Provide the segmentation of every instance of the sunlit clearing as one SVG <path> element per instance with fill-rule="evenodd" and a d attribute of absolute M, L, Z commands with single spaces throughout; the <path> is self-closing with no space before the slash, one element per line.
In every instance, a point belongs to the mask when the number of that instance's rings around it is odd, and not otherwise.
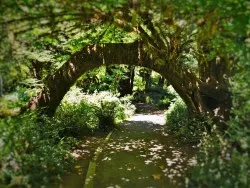
<path fill-rule="evenodd" d="M 152 123 L 161 125 L 165 125 L 165 120 L 164 115 L 149 115 L 141 114 L 137 114 L 135 115 L 128 120 L 131 121 L 139 121 Z"/>

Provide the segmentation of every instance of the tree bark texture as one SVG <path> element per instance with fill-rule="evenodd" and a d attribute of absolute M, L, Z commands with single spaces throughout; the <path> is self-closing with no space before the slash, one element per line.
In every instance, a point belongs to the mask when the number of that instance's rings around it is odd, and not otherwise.
<path fill-rule="evenodd" d="M 129 94 L 132 94 L 133 90 L 134 73 L 134 71 L 135 67 L 133 66 L 129 66 L 128 69 L 128 71 L 124 74 L 126 78 L 122 78 L 119 82 L 119 84 L 118 91 L 120 92 L 120 96 L 122 97 Z"/>
<path fill-rule="evenodd" d="M 161 76 L 160 75 L 158 82 L 158 87 L 162 89 L 163 89 L 165 78 Z"/>
<path fill-rule="evenodd" d="M 146 70 L 145 75 L 144 73 L 145 85 L 145 91 L 149 91 L 151 87 L 152 79 L 151 81 L 152 70 Z"/>
<path fill-rule="evenodd" d="M 55 74 L 48 76 L 45 83 L 46 87 L 41 92 L 38 96 L 34 97 L 30 102 L 30 108 L 33 109 L 37 107 L 43 108 L 45 113 L 52 116 L 66 93 L 75 82 L 83 73 L 103 65 L 107 66 L 117 64 L 123 64 L 131 66 L 140 66 L 148 68 L 161 74 L 170 83 L 186 104 L 191 114 L 209 112 L 211 116 L 218 116 L 221 122 L 228 119 L 226 114 L 229 109 L 226 103 L 229 103 L 227 82 L 219 86 L 217 82 L 213 84 L 200 79 L 191 71 L 181 66 L 180 62 L 171 60 L 170 62 L 165 53 L 163 56 L 156 57 L 143 50 L 143 45 L 137 41 L 133 43 L 100 44 L 87 46 L 80 51 L 72 55 L 72 56 L 62 67 L 57 70 Z M 215 106 L 207 104 L 210 99 L 216 100 Z M 224 105 L 224 109 L 219 112 L 215 113 L 214 110 L 222 106 Z M 221 72 L 216 75 L 223 75 Z M 161 59 L 160 64 L 159 59 Z"/>

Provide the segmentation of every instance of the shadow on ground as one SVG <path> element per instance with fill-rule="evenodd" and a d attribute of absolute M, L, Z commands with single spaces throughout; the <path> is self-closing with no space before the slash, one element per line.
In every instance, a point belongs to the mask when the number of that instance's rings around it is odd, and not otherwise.
<path fill-rule="evenodd" d="M 149 105 L 137 104 L 140 113 L 136 114 L 127 121 L 122 124 L 120 130 L 115 131 L 106 145 L 102 148 L 102 152 L 99 157 L 96 163 L 96 169 L 94 179 L 94 188 L 106 188 L 133 187 L 137 188 L 154 187 L 158 188 L 173 187 L 184 187 L 185 175 L 188 168 L 196 163 L 194 156 L 196 150 L 195 146 L 180 146 L 175 138 L 167 133 L 164 116 L 162 111 Z M 84 157 L 79 161 L 74 173 L 64 179 L 62 187 L 78 188 L 83 187 L 88 166 L 89 161 L 93 155 L 93 148 L 97 148 L 97 145 L 102 143 L 103 139 L 97 138 L 86 138 L 86 144 L 82 148 Z"/>

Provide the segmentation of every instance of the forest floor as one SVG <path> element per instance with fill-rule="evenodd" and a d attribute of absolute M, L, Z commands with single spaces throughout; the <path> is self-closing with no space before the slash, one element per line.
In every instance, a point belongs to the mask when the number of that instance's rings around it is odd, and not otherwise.
<path fill-rule="evenodd" d="M 103 136 L 86 137 L 86 142 L 82 147 L 75 152 L 76 157 L 80 158 L 79 163 L 74 167 L 74 172 L 64 178 L 63 182 L 59 187 L 68 188 L 89 187 L 100 188 L 139 187 L 137 188 L 152 187 L 162 188 L 165 187 L 183 187 L 185 180 L 185 173 L 189 166 L 195 165 L 196 161 L 193 156 L 197 150 L 194 146 L 187 145 L 185 146 L 178 144 L 177 139 L 167 133 L 167 128 L 163 111 L 146 104 L 137 104 L 137 113 L 122 124 L 120 130 L 113 132 L 109 139 L 104 142 Z M 96 147 L 99 150 L 96 152 Z"/>

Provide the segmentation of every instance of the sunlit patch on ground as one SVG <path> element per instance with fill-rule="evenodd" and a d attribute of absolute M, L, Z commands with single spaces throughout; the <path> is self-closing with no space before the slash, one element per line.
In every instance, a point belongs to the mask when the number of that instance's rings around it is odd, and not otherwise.
<path fill-rule="evenodd" d="M 75 148 L 71 154 L 74 158 L 79 159 L 87 159 L 93 156 L 93 154 L 95 150 L 102 141 L 104 139 L 101 137 L 94 137 L 88 136 L 87 138 L 87 136 L 83 138 L 85 141 L 79 148 Z"/>
<path fill-rule="evenodd" d="M 102 184 L 102 187 L 111 187 L 115 185 L 118 185 L 122 187 L 127 187 L 135 185 L 138 187 L 161 187 L 172 186 L 176 187 L 181 186 L 185 178 L 184 175 L 188 167 L 195 164 L 195 159 L 191 158 L 194 150 L 191 146 L 183 147 L 178 146 L 175 139 L 167 134 L 166 131 L 165 120 L 163 115 L 137 114 L 124 123 L 121 132 L 116 133 L 107 145 L 105 146 L 103 154 L 97 167 L 96 177 L 95 178 L 96 184 Z"/>
<path fill-rule="evenodd" d="M 172 136 L 167 134 L 167 128 L 163 113 L 156 112 L 158 113 L 153 115 L 147 114 L 137 114 L 121 125 L 121 130 L 113 133 L 108 143 L 102 148 L 102 152 L 98 159 L 96 166 L 96 170 L 94 178 L 94 187 L 102 188 L 103 187 L 107 188 L 132 187 L 182 187 L 185 180 L 185 173 L 189 166 L 195 165 L 197 161 L 193 157 L 196 147 L 190 146 L 179 146 L 176 139 Z M 85 162 L 93 153 L 93 148 L 97 148 L 96 146 L 102 142 L 100 138 L 88 138 L 82 148 L 74 151 L 81 156 L 82 154 Z M 80 178 L 83 177 L 85 169 L 78 167 L 78 173 L 81 174 Z"/>
<path fill-rule="evenodd" d="M 163 114 L 157 115 L 140 114 L 139 114 L 137 114 L 133 116 L 129 119 L 129 121 L 133 121 L 138 122 L 136 121 L 142 122 L 140 121 L 152 123 L 160 125 L 165 125 L 165 119 Z"/>

